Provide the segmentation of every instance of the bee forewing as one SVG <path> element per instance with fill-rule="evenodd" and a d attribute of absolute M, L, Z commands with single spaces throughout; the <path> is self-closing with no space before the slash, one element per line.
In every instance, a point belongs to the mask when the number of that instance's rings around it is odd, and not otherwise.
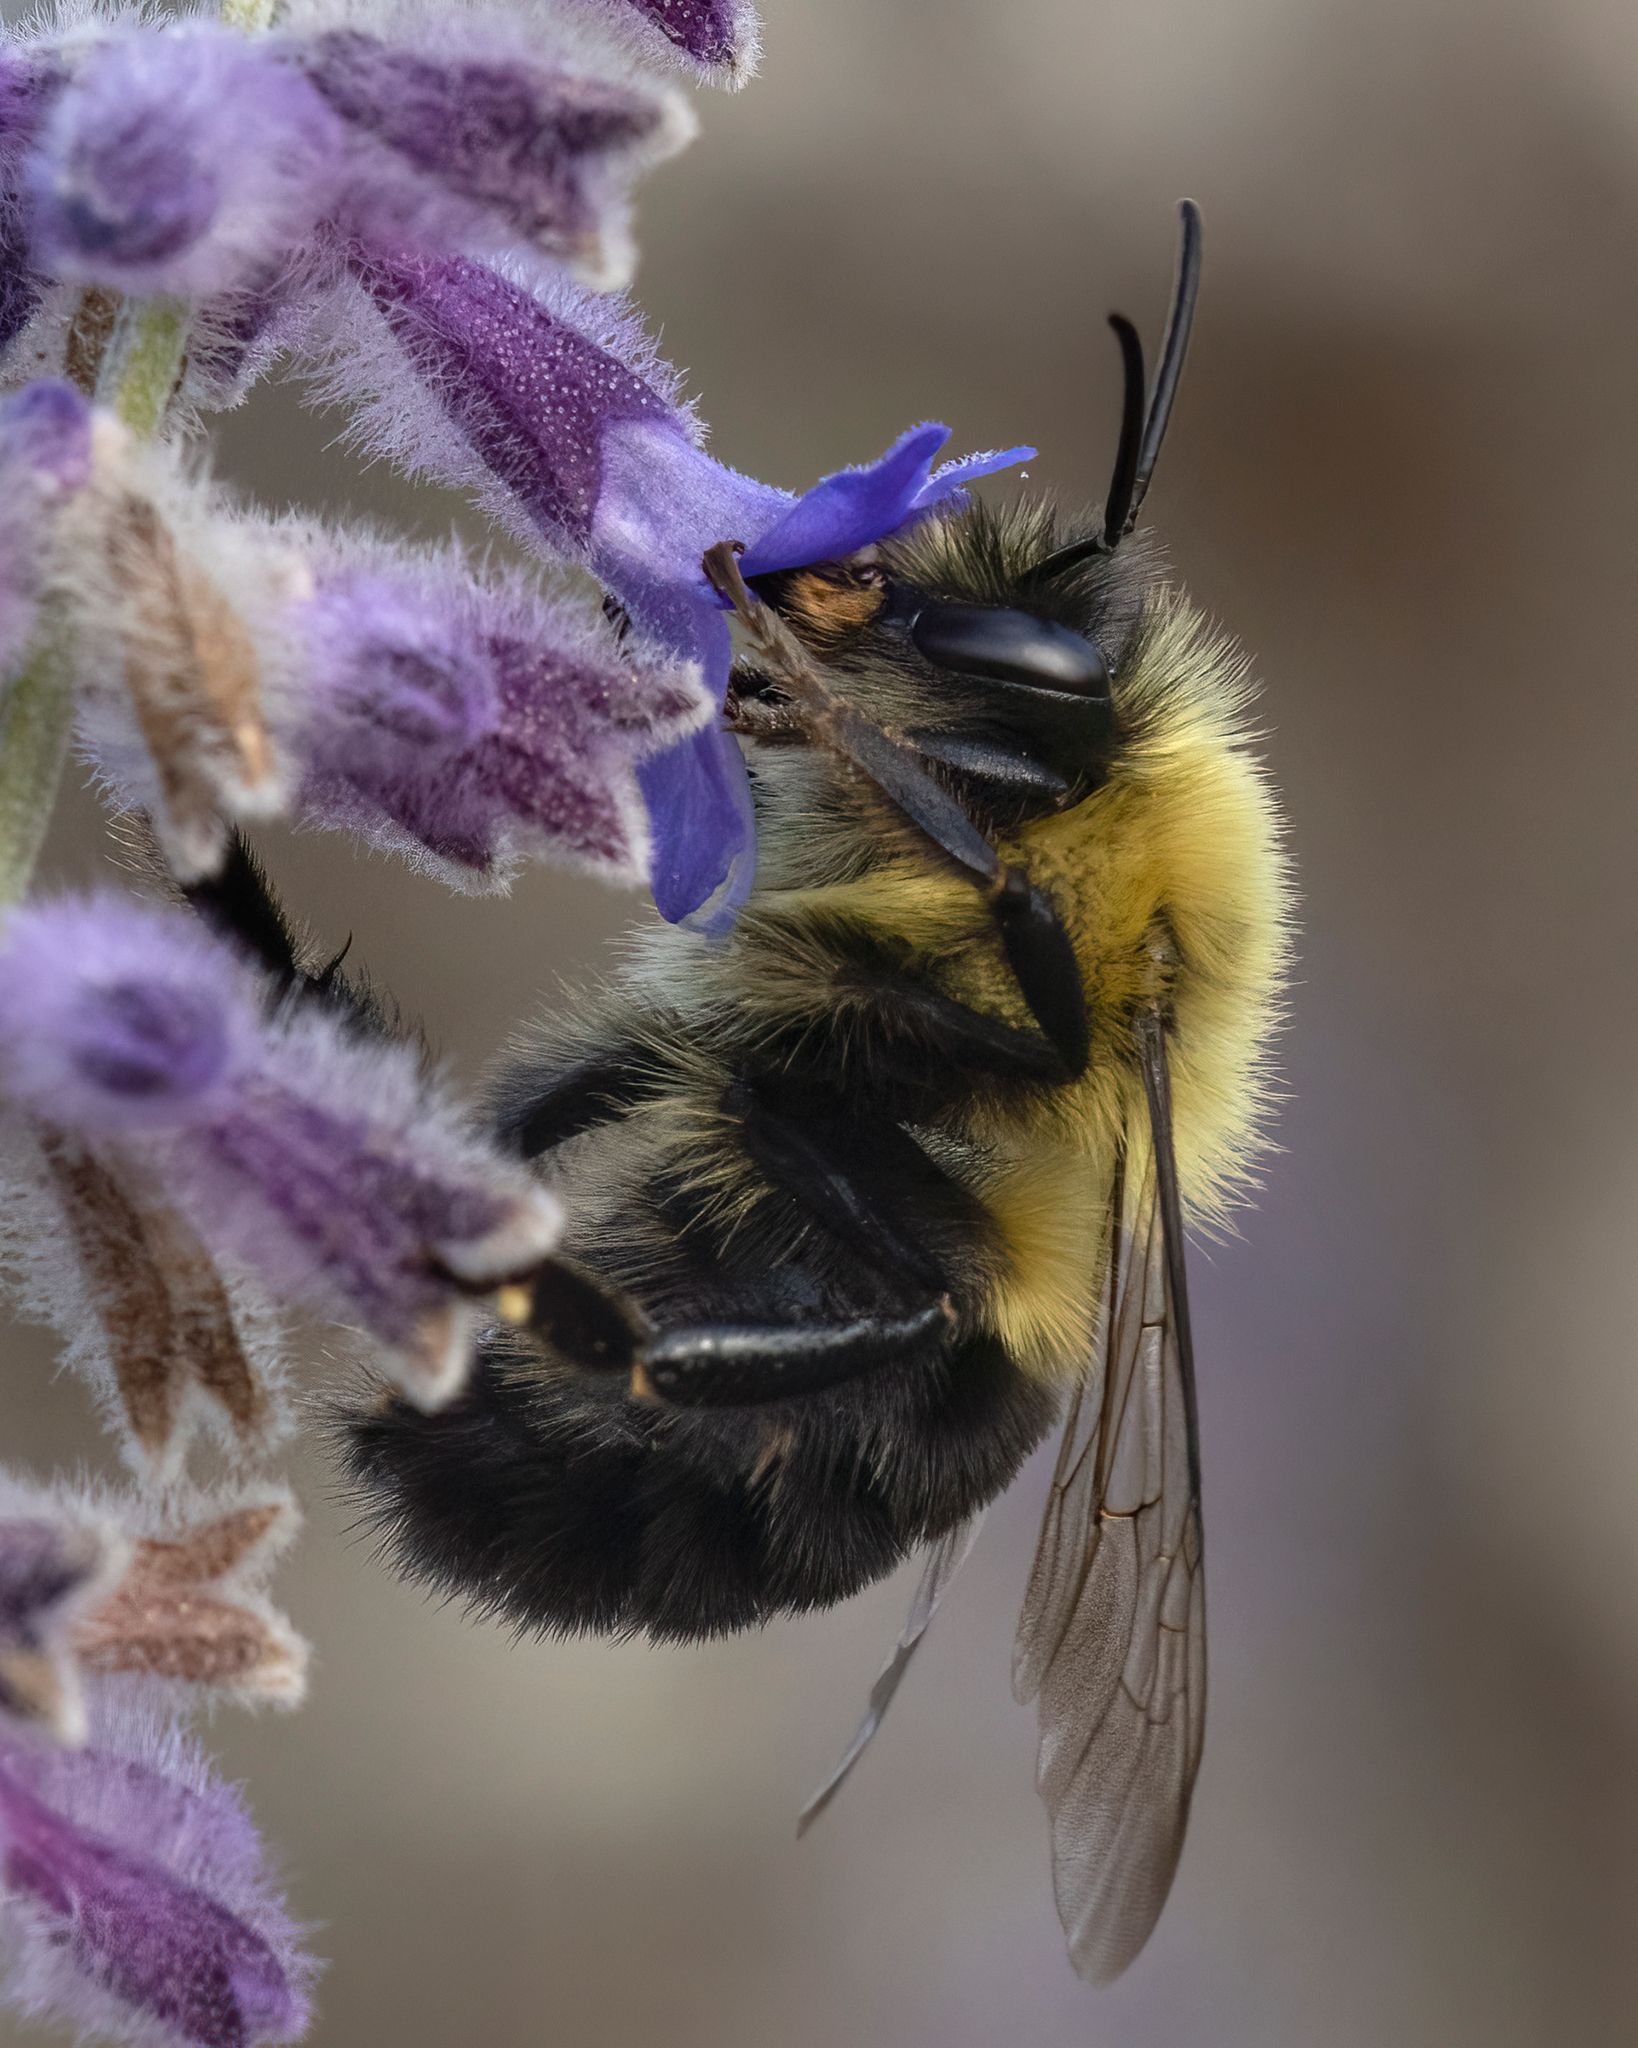
<path fill-rule="evenodd" d="M 1041 1731 L 1038 1785 L 1050 1814 L 1055 1893 L 1076 1970 L 1097 1983 L 1112 1980 L 1135 1958 L 1155 1924 L 1175 1874 L 1201 1750 L 1205 1702 L 1204 1591 L 1187 1304 L 1174 1296 L 1181 1249 L 1168 1261 L 1168 1229 L 1180 1229 L 1162 1042 L 1145 1043 L 1151 1144 L 1128 1145 L 1128 1156 L 1147 1160 L 1134 1188 L 1119 1174 L 1111 1201 L 1111 1239 L 1097 1352 L 1071 1410 L 1018 1633 L 1013 1679 L 1020 1698 L 1038 1697 Z"/>

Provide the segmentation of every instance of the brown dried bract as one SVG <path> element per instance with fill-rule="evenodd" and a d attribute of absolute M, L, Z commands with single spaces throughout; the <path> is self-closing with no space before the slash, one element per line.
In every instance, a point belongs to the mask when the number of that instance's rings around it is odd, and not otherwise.
<path fill-rule="evenodd" d="M 186 1223 L 152 1186 L 58 1133 L 45 1133 L 42 1148 L 106 1342 L 122 1405 L 137 1445 L 152 1458 L 161 1458 L 173 1442 L 185 1393 L 194 1384 L 218 1401 L 242 1444 L 253 1443 L 268 1424 L 270 1402 L 240 1342 L 227 1292 L 210 1256 Z"/>
<path fill-rule="evenodd" d="M 217 586 L 181 553 L 153 503 L 133 490 L 117 491 L 107 513 L 104 541 L 107 570 L 122 599 L 121 632 L 124 678 L 143 739 L 159 776 L 167 843 L 184 869 L 205 873 L 218 863 L 227 839 L 220 814 L 235 792 L 251 796 L 271 785 L 276 769 L 262 701 L 260 665 L 250 636 Z"/>
<path fill-rule="evenodd" d="M 231 1582 L 242 1573 L 248 1575 L 289 1528 L 288 1504 L 276 1501 L 242 1507 L 180 1531 L 174 1538 L 141 1540 L 116 1589 L 77 1628 L 73 1642 L 84 1667 L 90 1671 L 146 1675 L 290 1704 L 301 1695 L 307 1648 L 255 1593 Z"/>

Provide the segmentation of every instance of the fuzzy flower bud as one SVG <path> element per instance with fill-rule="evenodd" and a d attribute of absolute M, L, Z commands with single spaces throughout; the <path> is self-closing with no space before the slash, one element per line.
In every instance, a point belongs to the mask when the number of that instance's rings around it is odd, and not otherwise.
<path fill-rule="evenodd" d="M 390 42 L 355 29 L 335 29 L 291 40 L 285 48 L 347 130 L 352 154 L 338 218 L 370 243 L 446 246 L 477 234 L 513 238 L 567 262 L 591 283 L 607 287 L 630 276 L 632 252 L 626 225 L 626 192 L 637 175 L 686 144 L 695 129 L 691 112 L 677 95 L 650 83 L 608 79 L 541 55 L 538 44 L 501 20 L 461 22 L 458 37 Z"/>
<path fill-rule="evenodd" d="M 298 2039 L 309 2021 L 308 1990 L 314 1972 L 273 1884 L 265 1852 L 238 1795 L 215 1775 L 202 1750 L 126 1692 L 101 1699 L 93 1709 L 90 1747 L 76 1750 L 0 1741 L 0 1995 L 25 2017 L 155 2048 L 239 2048 Z"/>
<path fill-rule="evenodd" d="M 309 84 L 236 31 L 205 22 L 164 29 L 125 28 L 111 33 L 87 50 L 47 118 L 27 170 L 36 266 L 59 278 L 137 293 L 203 298 L 254 282 L 296 250 L 318 221 L 334 180 L 338 141 L 334 122 Z"/>
<path fill-rule="evenodd" d="M 27 326 L 41 303 L 42 285 L 31 263 L 22 169 L 24 156 L 61 83 L 61 70 L 49 52 L 0 46 L 0 360 Z"/>
<path fill-rule="evenodd" d="M 365 1329 L 384 1349 L 412 1395 L 434 1406 L 461 1384 L 473 1325 L 472 1299 L 536 1268 L 559 1230 L 558 1208 L 532 1178 L 475 1139 L 402 1044 L 367 1039 L 315 1005 L 267 1018 L 260 988 L 234 954 L 179 916 L 104 897 L 36 906 L 13 915 L 0 956 L 0 1095 L 116 1161 L 137 1156 L 211 1252 L 253 1270 L 277 1296 Z"/>

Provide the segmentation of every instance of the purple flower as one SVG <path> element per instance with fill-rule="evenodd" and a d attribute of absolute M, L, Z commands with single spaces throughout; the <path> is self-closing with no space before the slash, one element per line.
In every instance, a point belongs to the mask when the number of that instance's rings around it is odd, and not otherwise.
<path fill-rule="evenodd" d="M 297 2039 L 307 2028 L 313 1970 L 275 1887 L 259 1837 L 236 1792 L 218 1779 L 196 1744 L 162 1722 L 129 1691 L 106 1688 L 95 1708 L 90 1748 L 69 1751 L 15 1741 L 0 1743 L 0 1925 L 7 1937 L 0 1986 L 9 2004 L 26 2016 L 142 2044 L 220 2048 Z"/>
<path fill-rule="evenodd" d="M 360 437 L 444 480 L 470 482 L 514 524 L 585 560 L 647 634 L 698 666 L 719 705 L 726 685 L 732 644 L 721 606 L 699 567 L 705 548 L 727 538 L 747 543 L 747 574 L 841 557 L 959 499 L 967 482 L 1033 454 L 1021 448 L 932 469 L 949 430 L 932 424 L 912 429 L 876 463 L 827 478 L 800 499 L 745 478 L 704 454 L 693 418 L 677 403 L 675 383 L 623 309 L 608 311 L 562 284 L 522 282 L 465 258 L 360 250 L 354 266 L 428 397 L 407 409 L 388 365 L 344 343 L 333 354 L 325 396 L 365 400 Z M 733 739 L 714 727 L 644 765 L 641 777 L 654 843 L 653 886 L 662 915 L 721 929 L 750 888 L 754 853 L 746 772 Z"/>
<path fill-rule="evenodd" d="M 253 1270 L 279 1297 L 368 1330 L 416 1396 L 432 1406 L 456 1389 L 465 1373 L 475 1298 L 537 1267 L 558 1235 L 557 1207 L 532 1178 L 479 1143 L 401 1043 L 366 1038 L 311 1005 L 269 1018 L 249 969 L 183 917 L 107 896 L 32 906 L 12 915 L 0 955 L 0 1095 L 118 1160 L 129 1151 L 160 1184 L 208 1249 Z"/>
<path fill-rule="evenodd" d="M 36 616 L 47 573 L 50 532 L 55 513 L 85 482 L 90 470 L 90 409 L 71 385 L 44 379 L 0 402 L 0 677 L 22 657 L 35 630 Z"/>
<path fill-rule="evenodd" d="M 759 54 L 758 20 L 753 9 L 743 0 L 583 0 L 617 34 L 625 34 L 645 46 L 645 54 L 658 51 L 685 61 L 707 78 L 731 86 L 738 87 L 754 72 Z"/>
<path fill-rule="evenodd" d="M 448 245 L 488 226 L 570 262 L 596 284 L 613 284 L 629 275 L 632 253 L 625 227 L 625 193 L 636 174 L 679 149 L 693 134 L 692 115 L 677 95 L 652 85 L 609 80 L 544 59 L 521 36 L 465 22 L 454 51 L 402 46 L 350 28 L 292 40 L 285 48 L 350 132 L 355 158 L 340 216 L 369 242 Z"/>
<path fill-rule="evenodd" d="M 333 118 L 307 82 L 234 30 L 199 23 L 164 30 L 123 29 L 92 45 L 52 108 L 28 167 L 36 264 L 55 276 L 132 292 L 204 297 L 253 283 L 297 249 L 314 228 L 334 184 L 339 138 Z"/>
<path fill-rule="evenodd" d="M 297 613 L 307 652 L 308 730 L 299 744 L 308 764 L 298 803 L 302 822 L 351 830 L 434 868 L 457 887 L 502 886 L 522 855 L 564 860 L 618 881 L 641 881 L 648 873 L 648 833 L 635 772 L 637 762 L 707 722 L 713 709 L 693 670 L 629 636 L 623 644 L 602 617 L 547 600 L 521 578 L 479 580 L 456 553 L 418 558 L 365 548 L 319 571 L 314 595 Z"/>

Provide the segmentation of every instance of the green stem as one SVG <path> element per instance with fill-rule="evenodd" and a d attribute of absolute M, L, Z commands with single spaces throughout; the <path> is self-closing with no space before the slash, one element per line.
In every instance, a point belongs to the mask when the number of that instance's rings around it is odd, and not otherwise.
<path fill-rule="evenodd" d="M 19 901 L 26 892 L 48 826 L 67 753 L 73 715 L 70 665 L 65 641 L 60 631 L 46 630 L 0 700 L 0 911 Z"/>
<path fill-rule="evenodd" d="M 99 398 L 141 439 L 157 434 L 181 373 L 188 335 L 189 309 L 184 302 L 166 297 L 127 303 L 122 308 L 99 382 Z"/>
<path fill-rule="evenodd" d="M 219 17 L 224 24 L 252 33 L 265 31 L 271 24 L 275 10 L 275 0 L 223 0 Z"/>

